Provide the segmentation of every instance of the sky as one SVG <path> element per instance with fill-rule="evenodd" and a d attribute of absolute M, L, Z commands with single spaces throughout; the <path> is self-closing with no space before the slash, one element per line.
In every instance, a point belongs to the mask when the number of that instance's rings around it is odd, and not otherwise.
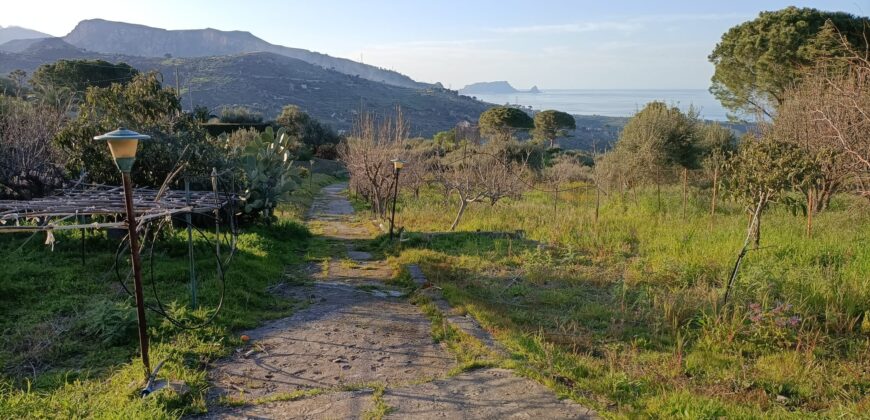
<path fill-rule="evenodd" d="M 870 14 L 870 0 L 793 1 L 743 0 L 713 1 L 665 0 L 656 1 L 478 0 L 376 0 L 354 1 L 226 0 L 72 1 L 38 0 L 5 3 L 0 20 L 2 26 L 16 25 L 63 37 L 80 21 L 92 17 L 171 29 L 191 29 L 206 28 L 248 31 L 273 44 L 303 48 L 399 71 L 423 82 L 439 82 L 456 90 L 472 82 L 506 80 L 518 88 L 569 89 L 707 89 L 714 68 L 706 59 L 723 33 L 731 27 L 757 16 L 760 11 L 781 9 L 790 5 L 846 12 L 863 16 Z"/>

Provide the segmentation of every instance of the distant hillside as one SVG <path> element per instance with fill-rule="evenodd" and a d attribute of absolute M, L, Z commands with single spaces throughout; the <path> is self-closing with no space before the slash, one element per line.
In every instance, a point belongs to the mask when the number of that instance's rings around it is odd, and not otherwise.
<path fill-rule="evenodd" d="M 462 94 L 470 95 L 483 94 L 509 94 L 522 92 L 539 93 L 537 86 L 533 86 L 530 90 L 524 91 L 516 89 L 506 81 L 495 81 L 493 82 L 480 82 L 471 84 L 466 86 L 458 91 Z"/>
<path fill-rule="evenodd" d="M 462 120 L 475 121 L 489 105 L 441 88 L 414 89 L 389 85 L 323 68 L 300 60 L 272 53 L 253 53 L 214 57 L 177 58 L 167 59 L 96 53 L 80 49 L 55 38 L 38 41 L 20 53 L 0 53 L 0 75 L 19 68 L 30 73 L 42 64 L 53 62 L 60 58 L 101 59 L 112 62 L 125 62 L 142 71 L 155 70 L 161 71 L 166 86 L 176 86 L 175 70 L 178 69 L 183 105 L 187 110 L 196 105 L 204 105 L 214 110 L 222 106 L 243 105 L 259 111 L 269 118 L 276 116 L 284 105 L 295 104 L 319 119 L 340 130 L 350 130 L 355 114 L 362 108 L 381 114 L 392 113 L 397 105 L 401 105 L 405 116 L 411 120 L 412 135 L 430 136 L 438 131 L 449 129 Z"/>
<path fill-rule="evenodd" d="M 47 38 L 53 36 L 41 32 L 16 26 L 12 26 L 6 27 L 0 26 L 0 44 L 2 44 L 14 40 L 24 39 Z"/>
<path fill-rule="evenodd" d="M 297 59 L 329 69 L 366 79 L 403 87 L 424 88 L 430 85 L 416 82 L 412 79 L 397 72 L 376 67 L 303 49 L 286 47 L 269 43 L 247 32 L 241 31 L 222 31 L 210 28 L 190 30 L 168 30 L 140 25 L 96 19 L 82 21 L 63 39 L 72 45 L 95 52 L 147 57 L 162 57 L 167 56 L 189 58 L 210 56 L 233 55 L 254 52 L 269 52 Z"/>

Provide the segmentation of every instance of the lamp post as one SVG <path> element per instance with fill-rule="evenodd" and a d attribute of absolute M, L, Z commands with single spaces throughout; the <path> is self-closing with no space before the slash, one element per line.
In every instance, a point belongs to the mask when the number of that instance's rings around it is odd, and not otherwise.
<path fill-rule="evenodd" d="M 314 174 L 313 170 L 313 166 L 315 162 L 316 161 L 312 158 L 309 162 L 310 163 L 309 172 L 309 187 L 310 189 L 313 185 L 313 178 Z"/>
<path fill-rule="evenodd" d="M 394 198 L 392 208 L 390 223 L 390 228 L 389 235 L 391 241 L 394 236 L 394 229 L 395 213 L 398 190 L 399 179 L 399 175 L 402 168 L 405 162 L 397 158 L 390 160 L 393 164 L 395 172 L 395 181 Z"/>
<path fill-rule="evenodd" d="M 139 140 L 147 140 L 151 137 L 123 128 L 119 129 L 93 138 L 97 140 L 106 140 L 115 163 L 122 174 L 131 256 L 133 270 L 135 295 L 137 307 L 138 327 L 141 354 L 145 372 L 146 381 L 150 379 L 151 373 L 148 351 L 148 340 L 145 315 L 144 297 L 141 276 L 141 269 L 138 230 L 133 204 L 133 198 L 130 173 L 135 160 Z"/>

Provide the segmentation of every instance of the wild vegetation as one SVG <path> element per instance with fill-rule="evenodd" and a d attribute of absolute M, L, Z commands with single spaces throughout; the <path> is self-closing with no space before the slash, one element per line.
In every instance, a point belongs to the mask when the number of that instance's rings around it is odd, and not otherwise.
<path fill-rule="evenodd" d="M 472 314 L 512 351 L 512 367 L 551 386 L 563 395 L 597 407 L 605 415 L 617 417 L 752 418 L 861 418 L 870 406 L 870 242 L 870 203 L 866 197 L 868 107 L 866 39 L 848 31 L 862 28 L 862 19 L 839 14 L 812 27 L 798 40 L 770 39 L 770 51 L 815 49 L 809 61 L 744 85 L 725 82 L 734 60 L 743 60 L 746 48 L 724 48 L 746 28 L 774 27 L 820 13 L 806 9 L 789 9 L 763 15 L 728 32 L 711 59 L 718 67 L 713 86 L 736 111 L 752 109 L 759 114 L 757 129 L 739 139 L 728 128 L 699 121 L 695 113 L 654 101 L 629 120 L 613 150 L 589 161 L 545 147 L 547 137 L 531 121 L 501 107 L 481 116 L 482 143 L 458 137 L 456 131 L 440 134 L 431 141 L 402 140 L 387 155 L 410 156 L 419 180 L 411 189 L 400 184 L 396 222 L 403 232 L 401 241 L 376 244 L 398 264 L 416 263 L 459 310 Z M 516 142 L 516 133 L 534 126 L 531 142 Z M 773 92 L 777 76 L 791 86 Z M 482 200 L 492 205 L 466 205 Z"/>
<path fill-rule="evenodd" d="M 368 246 L 399 267 L 417 263 L 457 310 L 473 315 L 509 350 L 510 358 L 497 361 L 613 418 L 856 418 L 865 416 L 870 406 L 870 107 L 867 18 L 788 7 L 728 30 L 709 58 L 716 68 L 711 90 L 735 115 L 757 115 L 755 129 L 741 138 L 726 126 L 699 121 L 697 113 L 656 101 L 646 105 L 625 124 L 614 147 L 605 153 L 570 153 L 554 147 L 562 133 L 577 126 L 577 120 L 553 109 L 530 115 L 515 107 L 494 107 L 480 114 L 477 128 L 465 123 L 428 138 L 410 138 L 410 124 L 400 108 L 391 116 L 359 111 L 346 139 L 296 106 L 286 104 L 273 122 L 247 107 L 224 108 L 220 116 L 225 124 L 264 125 L 211 136 L 201 125 L 210 118 L 209 107 L 183 113 L 179 91 L 162 85 L 156 73 L 140 73 L 124 64 L 68 60 L 38 68 L 29 82 L 24 71 L 11 72 L 0 96 L 0 198 L 26 199 L 43 195 L 82 179 L 115 185 L 118 176 L 104 145 L 89 139 L 124 124 L 155 138 L 143 145 L 133 174 L 136 185 L 179 185 L 178 173 L 205 175 L 214 171 L 231 176 L 242 204 L 239 216 L 246 223 L 228 277 L 245 279 L 227 287 L 222 314 L 206 327 L 189 331 L 156 314 L 149 314 L 154 360 L 166 360 L 164 371 L 189 387 L 140 400 L 131 298 L 111 277 L 116 243 L 103 234 L 56 233 L 54 254 L 24 235 L 0 236 L 0 417 L 87 417 L 172 418 L 204 410 L 207 364 L 241 344 L 234 332 L 286 314 L 303 304 L 269 292 L 286 275 L 285 266 L 322 258 L 331 251 L 323 238 L 316 239 L 298 222 L 316 190 L 335 179 L 301 168 L 294 161 L 337 156 L 346 166 L 351 194 L 384 221 L 395 204 L 399 240 L 376 239 Z M 188 309 L 186 241 L 182 232 L 168 229 L 160 236 L 159 263 L 145 277 L 175 317 L 189 323 L 209 319 L 219 295 L 216 276 L 203 276 L 200 309 Z M 287 60 L 259 53 L 241 57 L 168 60 L 163 66 L 204 64 L 241 73 L 251 67 L 280 74 Z M 369 81 L 318 69 L 332 84 L 290 86 L 328 96 L 351 86 L 361 92 L 382 92 Z M 479 106 L 438 90 L 420 93 L 389 87 L 419 112 L 420 94 L 463 106 L 463 120 Z M 193 241 L 199 261 L 210 258 L 216 238 L 207 232 Z M 428 303 L 437 340 L 453 334 Z M 225 86 L 229 82 L 212 74 L 187 86 Z M 479 358 L 460 359 L 463 368 L 476 368 Z M 404 272 L 395 282 L 411 287 Z M 312 69 L 292 62 L 302 74 Z M 392 159 L 405 161 L 399 172 Z"/>
<path fill-rule="evenodd" d="M 152 139 L 142 143 L 132 175 L 136 186 L 179 188 L 182 177 L 190 177 L 194 188 L 212 188 L 203 181 L 214 171 L 225 181 L 220 188 L 240 193 L 239 219 L 243 224 L 226 278 L 230 280 L 223 294 L 214 258 L 215 242 L 226 240 L 204 230 L 191 240 L 198 271 L 200 306 L 190 308 L 187 234 L 169 225 L 154 234 L 154 224 L 143 237 L 155 247 L 144 250 L 147 306 L 161 305 L 180 325 L 155 312 L 147 312 L 152 362 L 166 361 L 161 371 L 185 383 L 185 389 L 164 392 L 155 398 L 139 399 L 141 367 L 136 349 L 136 315 L 128 287 L 112 266 L 129 264 L 122 251 L 117 261 L 118 239 L 103 230 L 53 232 L 53 252 L 33 237 L 44 234 L 0 234 L 0 418 L 173 418 L 205 409 L 206 363 L 228 353 L 241 342 L 234 338 L 236 330 L 255 326 L 263 320 L 288 314 L 300 303 L 276 296 L 268 287 L 284 279 L 286 266 L 318 257 L 319 247 L 309 248 L 311 234 L 300 222 L 315 192 L 336 178 L 303 170 L 294 162 L 300 157 L 312 158 L 311 142 L 322 146 L 338 141 L 325 126 L 304 140 L 298 130 L 318 123 L 309 119 L 299 126 L 267 128 L 261 133 L 244 129 L 226 136 L 210 136 L 199 125 L 201 119 L 182 111 L 176 90 L 164 88 L 153 73 L 140 74 L 122 65 L 112 67 L 127 76 L 107 84 L 99 77 L 107 71 L 104 63 L 74 60 L 40 68 L 27 86 L 25 72 L 15 73 L 16 93 L 0 97 L 0 198 L 25 199 L 53 194 L 57 188 L 85 182 L 117 184 L 119 176 L 104 145 L 91 137 L 124 125 L 150 135 Z M 203 328 L 184 328 L 210 319 L 220 305 L 221 313 Z"/>

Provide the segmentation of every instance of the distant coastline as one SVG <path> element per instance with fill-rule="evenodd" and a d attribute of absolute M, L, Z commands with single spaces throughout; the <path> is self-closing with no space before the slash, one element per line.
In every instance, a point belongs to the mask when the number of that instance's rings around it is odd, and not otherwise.
<path fill-rule="evenodd" d="M 473 96 L 482 101 L 498 105 L 513 104 L 538 110 L 554 109 L 577 115 L 598 115 L 612 117 L 630 117 L 643 107 L 647 102 L 660 101 L 675 105 L 684 110 L 692 106 L 698 110 L 702 119 L 720 121 L 727 121 L 727 112 L 715 98 L 705 89 L 547 89 L 534 94 L 521 91 L 509 93 L 484 93 L 472 94 L 461 92 L 466 95 Z"/>

